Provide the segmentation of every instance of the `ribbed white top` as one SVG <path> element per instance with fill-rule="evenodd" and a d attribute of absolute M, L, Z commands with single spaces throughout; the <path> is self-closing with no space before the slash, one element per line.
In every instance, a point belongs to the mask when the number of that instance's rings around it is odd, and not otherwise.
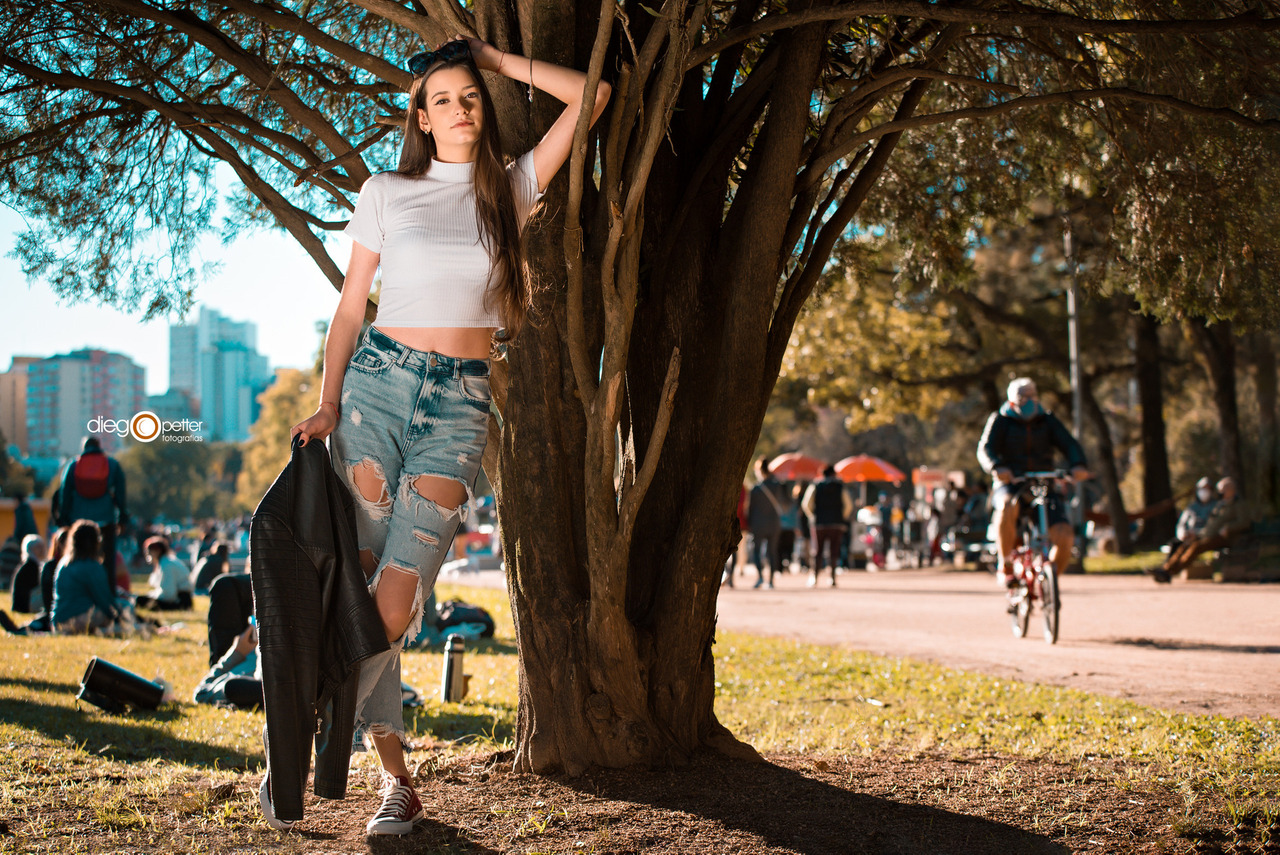
<path fill-rule="evenodd" d="M 493 262 L 480 238 L 471 163 L 450 163 L 433 160 L 427 174 L 418 178 L 387 171 L 368 178 L 361 190 L 354 212 L 344 232 L 355 241 L 379 254 L 382 280 L 376 323 L 379 327 L 503 327 L 496 301 L 485 301 Z M 507 166 L 514 194 L 518 221 L 522 226 L 540 196 L 531 151 Z"/>

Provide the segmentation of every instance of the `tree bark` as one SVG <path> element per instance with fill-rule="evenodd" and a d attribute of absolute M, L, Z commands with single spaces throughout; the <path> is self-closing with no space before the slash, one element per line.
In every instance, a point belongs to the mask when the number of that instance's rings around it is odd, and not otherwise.
<path fill-rule="evenodd" d="M 1257 396 L 1259 430 L 1256 472 L 1259 476 L 1257 501 L 1272 507 L 1276 507 L 1278 476 L 1277 468 L 1280 464 L 1280 449 L 1276 446 L 1280 435 L 1277 424 L 1277 400 L 1278 396 L 1277 359 L 1272 333 L 1258 330 L 1251 335 L 1251 355 L 1254 367 Z"/>
<path fill-rule="evenodd" d="M 1193 318 L 1187 321 L 1187 326 L 1199 352 L 1210 382 L 1219 424 L 1219 456 L 1222 475 L 1232 477 L 1243 490 L 1244 484 L 1235 371 L 1236 365 L 1236 351 L 1235 336 L 1230 321 L 1222 321 L 1211 325 L 1203 318 Z"/>
<path fill-rule="evenodd" d="M 1134 314 L 1135 353 L 1135 378 L 1141 411 L 1140 434 L 1143 464 L 1143 500 L 1147 509 L 1166 503 L 1166 509 L 1145 518 L 1140 545 L 1151 548 L 1167 542 L 1174 537 L 1178 511 L 1172 501 L 1173 495 L 1163 413 L 1163 367 L 1159 335 L 1159 323 L 1154 317 L 1144 314 Z"/>
<path fill-rule="evenodd" d="M 1133 543 L 1129 528 L 1128 516 L 1120 489 L 1120 480 L 1115 458 L 1115 452 L 1109 424 L 1105 414 L 1093 393 L 1091 380 L 1087 376 L 1082 379 L 1082 398 L 1085 415 L 1094 429 L 1097 447 L 1097 473 L 1102 483 L 1115 533 L 1117 553 L 1121 555 L 1133 554 Z"/>

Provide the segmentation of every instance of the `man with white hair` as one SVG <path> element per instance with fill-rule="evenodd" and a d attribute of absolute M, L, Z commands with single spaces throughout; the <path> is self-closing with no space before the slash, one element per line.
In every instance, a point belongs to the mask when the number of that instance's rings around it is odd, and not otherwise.
<path fill-rule="evenodd" d="M 1008 587 L 1016 585 L 1016 578 L 1008 567 L 1017 539 L 1017 522 L 1019 515 L 1028 505 L 1021 501 L 1022 484 L 1017 480 L 1027 472 L 1054 470 L 1058 451 L 1064 456 L 1075 481 L 1090 478 L 1083 448 L 1060 420 L 1040 405 L 1035 383 L 1027 377 L 1014 379 L 1007 387 L 1007 402 L 987 420 L 977 451 L 978 459 L 984 470 L 993 476 L 994 482 L 991 498 L 997 530 L 998 562 L 997 574 L 1001 585 Z M 1065 570 L 1071 559 L 1073 536 L 1062 498 L 1057 492 L 1050 492 L 1047 504 L 1051 558 L 1060 574 Z"/>
<path fill-rule="evenodd" d="M 1169 583 L 1172 577 L 1186 570 L 1203 552 L 1226 548 L 1239 536 L 1248 532 L 1261 515 L 1256 507 L 1239 496 L 1235 480 L 1229 476 L 1218 480 L 1216 487 L 1221 499 L 1210 512 L 1203 528 L 1199 533 L 1192 534 L 1173 551 L 1164 564 L 1149 571 L 1157 583 Z"/>

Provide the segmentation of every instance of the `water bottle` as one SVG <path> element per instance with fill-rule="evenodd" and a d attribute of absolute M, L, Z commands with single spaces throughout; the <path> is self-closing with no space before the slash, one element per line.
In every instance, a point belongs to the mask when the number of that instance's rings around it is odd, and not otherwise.
<path fill-rule="evenodd" d="M 466 696 L 466 683 L 463 670 L 464 638 L 458 634 L 451 634 L 446 638 L 442 675 L 441 694 L 443 702 L 459 702 Z"/>

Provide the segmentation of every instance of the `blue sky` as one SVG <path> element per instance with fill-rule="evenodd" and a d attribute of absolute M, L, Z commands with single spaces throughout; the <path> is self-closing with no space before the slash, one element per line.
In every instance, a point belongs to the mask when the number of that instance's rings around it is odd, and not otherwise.
<path fill-rule="evenodd" d="M 234 320 L 254 321 L 258 327 L 258 350 L 267 356 L 272 368 L 310 366 L 319 342 L 315 329 L 316 321 L 330 319 L 339 296 L 300 247 L 283 232 L 257 232 L 225 248 L 213 237 L 206 242 L 211 261 L 221 262 L 221 269 L 196 290 L 196 303 L 188 319 L 194 320 L 202 304 Z M 58 300 L 46 283 L 27 282 L 17 261 L 9 256 L 18 233 L 25 227 L 21 215 L 0 203 L 0 307 L 0 371 L 8 370 L 13 355 L 49 356 L 90 346 L 125 354 L 146 369 L 147 394 L 158 394 L 168 388 L 168 327 L 177 317 L 142 323 L 140 314 L 85 303 L 69 305 Z M 331 244 L 335 259 L 344 267 L 349 247 L 346 238 L 335 238 Z"/>

